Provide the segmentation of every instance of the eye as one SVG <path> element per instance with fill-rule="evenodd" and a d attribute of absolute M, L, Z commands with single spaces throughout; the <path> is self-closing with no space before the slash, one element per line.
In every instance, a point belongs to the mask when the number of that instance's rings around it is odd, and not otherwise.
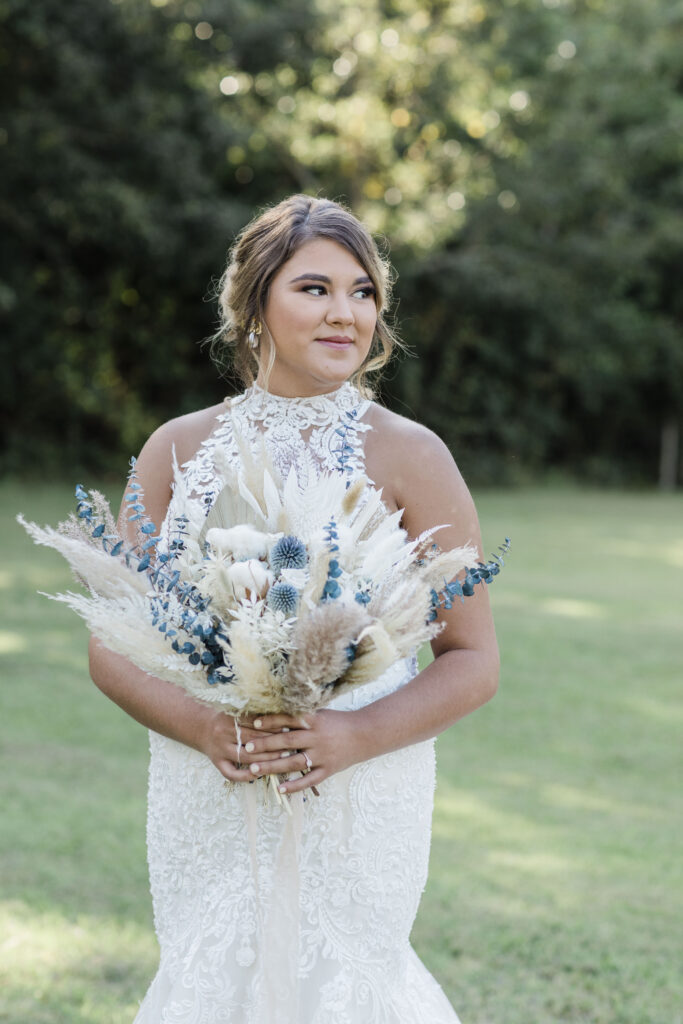
<path fill-rule="evenodd" d="M 318 297 L 329 294 L 327 288 L 324 284 L 309 284 L 301 286 L 300 291 Z M 352 297 L 361 299 L 374 298 L 376 295 L 376 289 L 372 286 L 364 286 L 361 288 L 357 289 L 352 293 Z"/>

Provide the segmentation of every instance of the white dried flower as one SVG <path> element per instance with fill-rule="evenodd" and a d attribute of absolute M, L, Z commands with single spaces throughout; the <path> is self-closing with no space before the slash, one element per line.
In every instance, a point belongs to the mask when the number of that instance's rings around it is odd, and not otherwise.
<path fill-rule="evenodd" d="M 256 597 L 263 597 L 274 580 L 273 574 L 257 559 L 251 558 L 247 560 L 236 562 L 229 566 L 227 570 L 227 576 L 232 586 L 235 597 L 239 601 Z"/>
<path fill-rule="evenodd" d="M 301 591 L 305 585 L 308 579 L 308 571 L 305 569 L 283 569 L 280 573 L 278 578 L 282 581 L 292 584 L 299 591 Z"/>
<path fill-rule="evenodd" d="M 248 525 L 240 525 L 228 529 L 212 528 L 207 531 L 206 538 L 213 551 L 222 555 L 230 554 L 235 561 L 251 559 L 259 559 L 265 557 L 272 542 L 272 535 L 259 531 Z"/>

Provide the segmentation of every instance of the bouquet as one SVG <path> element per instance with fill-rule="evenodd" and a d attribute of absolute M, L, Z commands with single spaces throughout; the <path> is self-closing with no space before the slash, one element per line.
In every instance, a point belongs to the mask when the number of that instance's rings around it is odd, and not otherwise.
<path fill-rule="evenodd" d="M 293 466 L 285 480 L 278 477 L 264 447 L 255 455 L 241 442 L 239 471 L 225 461 L 215 467 L 220 490 L 212 504 L 189 493 L 174 456 L 174 493 L 163 535 L 147 515 L 133 459 L 124 501 L 131 528 L 120 532 L 102 494 L 76 486 L 77 511 L 55 529 L 18 519 L 36 543 L 52 547 L 65 557 L 87 592 L 49 595 L 73 608 L 105 646 L 129 658 L 138 668 L 181 686 L 196 699 L 219 702 L 233 716 L 284 712 L 296 716 L 322 707 L 342 693 L 375 680 L 395 662 L 438 633 L 437 610 L 473 593 L 477 584 L 491 581 L 503 563 L 500 554 L 484 565 L 471 545 L 441 552 L 433 539 L 437 526 L 411 540 L 400 526 L 401 511 L 390 513 L 382 503 L 382 494 L 363 475 L 350 479 L 344 473 L 322 472 L 310 486 L 300 486 Z M 273 792 L 282 800 L 273 778 Z"/>

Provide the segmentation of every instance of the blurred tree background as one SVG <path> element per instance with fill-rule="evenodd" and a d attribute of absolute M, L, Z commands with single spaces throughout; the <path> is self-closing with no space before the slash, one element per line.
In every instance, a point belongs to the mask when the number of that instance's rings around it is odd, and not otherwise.
<path fill-rule="evenodd" d="M 4 371 L 0 379 L 1 468 L 11 473 L 123 472 L 127 457 L 163 419 L 218 400 L 226 391 L 198 344 L 216 324 L 211 292 L 234 234 L 261 207 L 297 190 L 344 200 L 388 243 L 399 274 L 397 323 L 416 356 L 398 362 L 380 385 L 385 402 L 440 432 L 472 482 L 515 481 L 556 471 L 605 483 L 675 483 L 679 473 L 678 434 L 683 415 L 683 130 L 683 2 L 668 0 L 311 0 L 0 0 L 0 167 L 0 306 Z"/>

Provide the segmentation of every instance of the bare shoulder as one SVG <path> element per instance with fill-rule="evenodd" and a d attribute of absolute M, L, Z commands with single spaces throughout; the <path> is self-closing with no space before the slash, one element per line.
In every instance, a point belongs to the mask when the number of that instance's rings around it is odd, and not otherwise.
<path fill-rule="evenodd" d="M 137 474 L 144 492 L 147 512 L 156 524 L 162 521 L 171 497 L 173 476 L 173 454 L 180 465 L 190 460 L 217 427 L 221 413 L 225 411 L 225 404 L 220 404 L 171 419 L 157 428 L 144 445 L 137 460 Z"/>
<path fill-rule="evenodd" d="M 432 430 L 419 422 L 401 415 L 373 402 L 368 412 L 367 419 L 373 428 L 372 433 L 376 446 L 389 451 L 396 451 L 396 445 L 408 446 L 408 450 L 404 450 L 404 455 L 409 457 L 413 452 L 424 456 L 452 458 L 448 448 L 441 438 Z"/>
<path fill-rule="evenodd" d="M 172 453 L 175 448 L 177 460 L 181 464 L 191 459 L 206 439 L 211 435 L 218 425 L 219 417 L 225 410 L 224 402 L 219 404 L 171 419 L 157 428 L 145 444 L 140 454 L 140 460 L 145 462 L 156 461 L 172 463 Z"/>
<path fill-rule="evenodd" d="M 453 496 L 459 494 L 463 501 L 469 498 L 469 493 L 448 446 L 436 433 L 422 424 L 373 403 L 366 418 L 373 428 L 366 439 L 366 462 L 369 475 L 379 486 L 383 486 L 386 495 L 391 495 L 396 506 L 408 509 L 419 496 L 435 487 L 445 489 Z"/>

